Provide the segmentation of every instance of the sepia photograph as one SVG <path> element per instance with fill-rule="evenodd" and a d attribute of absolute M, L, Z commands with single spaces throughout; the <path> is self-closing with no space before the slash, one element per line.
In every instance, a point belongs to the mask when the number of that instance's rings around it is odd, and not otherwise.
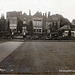
<path fill-rule="evenodd" d="M 0 0 L 0 75 L 75 75 L 75 0 Z"/>

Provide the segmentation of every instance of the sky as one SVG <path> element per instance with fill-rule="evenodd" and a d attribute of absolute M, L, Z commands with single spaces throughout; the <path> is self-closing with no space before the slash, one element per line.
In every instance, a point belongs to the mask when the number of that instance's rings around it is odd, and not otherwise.
<path fill-rule="evenodd" d="M 0 0 L 0 17 L 2 13 L 3 14 L 6 16 L 6 12 L 13 11 L 22 11 L 24 14 L 24 12 L 28 14 L 29 12 L 30 9 L 31 11 L 32 16 L 34 14 L 38 11 L 43 13 L 48 12 L 50 11 L 52 16 L 54 14 L 59 14 L 66 18 L 68 18 L 71 22 L 74 18 L 75 20 L 75 0 Z"/>

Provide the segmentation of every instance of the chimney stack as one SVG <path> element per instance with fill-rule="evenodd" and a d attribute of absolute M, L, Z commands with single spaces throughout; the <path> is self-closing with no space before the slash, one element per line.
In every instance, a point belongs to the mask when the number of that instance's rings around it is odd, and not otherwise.
<path fill-rule="evenodd" d="M 31 16 L 31 10 L 29 10 L 29 16 Z"/>
<path fill-rule="evenodd" d="M 48 19 L 50 16 L 50 12 L 48 12 Z"/>

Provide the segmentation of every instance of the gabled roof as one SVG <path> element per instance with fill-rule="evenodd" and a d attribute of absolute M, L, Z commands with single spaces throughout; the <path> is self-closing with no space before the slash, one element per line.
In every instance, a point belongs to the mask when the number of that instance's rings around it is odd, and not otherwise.
<path fill-rule="evenodd" d="M 25 12 L 23 15 L 19 17 L 23 22 L 24 19 L 28 19 L 28 16 Z"/>
<path fill-rule="evenodd" d="M 23 15 L 23 16 L 27 17 L 28 16 L 25 12 Z"/>
<path fill-rule="evenodd" d="M 71 29 L 70 25 L 65 25 L 59 29 L 64 30 L 62 29 L 66 30 Z"/>
<path fill-rule="evenodd" d="M 42 13 L 37 11 L 33 16 L 34 17 L 42 17 Z"/>

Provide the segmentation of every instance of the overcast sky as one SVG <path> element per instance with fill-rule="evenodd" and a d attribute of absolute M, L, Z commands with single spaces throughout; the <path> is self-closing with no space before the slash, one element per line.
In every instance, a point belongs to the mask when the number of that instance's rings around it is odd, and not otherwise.
<path fill-rule="evenodd" d="M 24 13 L 25 11 L 28 15 L 29 10 L 31 10 L 32 14 L 32 15 L 37 11 L 39 11 L 43 13 L 46 12 L 50 11 L 52 16 L 52 14 L 60 14 L 64 16 L 64 17 L 69 19 L 71 22 L 73 18 L 74 20 L 75 16 L 75 0 L 0 0 L 0 16 L 2 14 L 6 15 L 6 12 L 11 11 L 22 11 Z"/>

